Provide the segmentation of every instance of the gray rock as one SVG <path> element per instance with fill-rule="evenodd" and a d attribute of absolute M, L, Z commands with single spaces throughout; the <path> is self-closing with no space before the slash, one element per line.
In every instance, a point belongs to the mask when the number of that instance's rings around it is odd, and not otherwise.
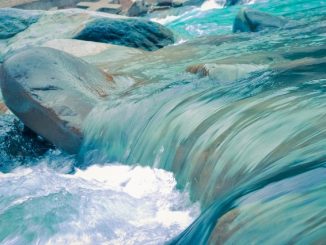
<path fill-rule="evenodd" d="M 106 75 L 96 68 L 83 61 L 78 58 L 57 50 L 49 48 L 31 48 L 31 49 L 18 53 L 5 60 L 1 74 L 0 83 L 4 100 L 9 109 L 29 128 L 55 145 L 70 153 L 77 153 L 81 144 L 83 136 L 81 130 L 81 126 L 84 119 L 95 105 L 109 94 L 111 86 Z"/>
<path fill-rule="evenodd" d="M 36 11 L 31 11 L 27 12 L 22 10 L 7 8 L 2 8 L 4 9 L 0 9 L 0 39 L 5 39 L 10 38 L 17 34 L 18 33 L 23 31 L 29 27 L 32 24 L 38 21 L 40 14 Z"/>
<path fill-rule="evenodd" d="M 122 7 L 122 12 L 128 16 L 140 16 L 146 14 L 149 10 L 149 8 L 150 4 L 143 0 L 133 0 L 135 1 L 129 0 L 121 0 L 120 3 Z"/>
<path fill-rule="evenodd" d="M 238 12 L 233 25 L 233 32 L 258 32 L 267 29 L 280 28 L 284 26 L 284 25 L 288 23 L 288 21 L 283 18 L 275 16 L 262 12 L 255 10 L 244 8 Z"/>
<path fill-rule="evenodd" d="M 174 41 L 173 33 L 168 29 L 160 24 L 145 20 L 137 19 L 113 19 L 104 18 L 100 19 L 97 19 L 87 24 L 85 28 L 78 33 L 74 38 L 80 40 L 99 42 L 108 43 L 143 49 L 149 51 L 156 50 L 173 43 Z"/>

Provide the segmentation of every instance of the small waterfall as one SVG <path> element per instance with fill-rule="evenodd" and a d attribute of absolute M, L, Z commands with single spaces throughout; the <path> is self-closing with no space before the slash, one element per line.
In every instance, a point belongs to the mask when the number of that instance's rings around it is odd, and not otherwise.
<path fill-rule="evenodd" d="M 295 0 L 244 1 L 208 0 L 200 7 L 183 7 L 166 11 L 166 15 L 153 13 L 147 17 L 168 26 L 177 35 L 175 44 L 153 52 L 136 52 L 120 61 L 119 52 L 111 58 L 106 53 L 85 57 L 86 61 L 95 64 L 113 77 L 116 83 L 107 100 L 94 107 L 83 123 L 83 144 L 78 156 L 67 155 L 51 145 L 44 147 L 45 142 L 24 135 L 23 125 L 12 115 L 2 115 L 0 122 L 1 153 L 0 162 L 0 243 L 9 244 L 107 244 L 210 244 L 324 244 L 326 231 L 326 184 L 326 86 L 325 5 L 319 1 Z M 290 24 L 284 28 L 253 33 L 232 33 L 232 23 L 240 8 L 253 2 L 256 9 L 287 18 Z M 25 45 L 33 35 L 28 30 L 14 37 L 24 41 L 10 44 L 9 50 Z M 62 22 L 55 23 L 54 28 L 66 21 L 71 21 L 64 33 L 79 24 L 84 17 L 72 19 L 62 14 Z M 227 2 L 239 2 L 234 6 L 227 6 Z"/>
<path fill-rule="evenodd" d="M 325 138 L 326 128 L 324 107 L 326 103 L 324 88 L 325 80 L 311 81 L 297 84 L 279 85 L 279 89 L 273 88 L 274 81 L 271 75 L 265 74 L 257 79 L 258 83 L 251 76 L 240 83 L 234 83 L 230 85 L 195 89 L 190 85 L 179 88 L 168 89 L 139 100 L 126 99 L 121 103 L 100 106 L 93 111 L 86 122 L 85 129 L 86 138 L 83 153 L 87 159 L 95 159 L 95 161 L 117 161 L 131 164 L 136 163 L 162 168 L 174 172 L 182 188 L 189 182 L 195 200 L 200 199 L 206 208 L 217 197 L 237 187 L 255 179 L 262 179 L 266 176 L 275 175 L 308 159 L 312 162 L 324 157 Z"/>

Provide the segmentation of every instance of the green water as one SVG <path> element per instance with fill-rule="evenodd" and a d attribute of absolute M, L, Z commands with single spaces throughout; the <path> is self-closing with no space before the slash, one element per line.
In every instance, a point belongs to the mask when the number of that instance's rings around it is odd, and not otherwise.
<path fill-rule="evenodd" d="M 141 81 L 109 102 L 94 108 L 85 125 L 86 138 L 82 154 L 86 163 L 106 160 L 123 162 L 129 164 L 137 163 L 167 169 L 175 174 L 179 188 L 190 187 L 192 201 L 201 201 L 203 214 L 189 228 L 170 243 L 177 244 L 286 244 L 291 243 L 306 244 L 319 243 L 326 240 L 324 206 L 326 147 L 325 47 L 326 35 L 325 3 L 321 1 L 266 1 L 249 6 L 269 13 L 282 16 L 291 21 L 286 28 L 258 33 L 232 34 L 232 23 L 240 6 L 204 11 L 198 8 L 190 10 L 179 18 L 167 24 L 178 36 L 181 44 L 158 51 L 153 55 L 146 55 L 133 59 L 125 66 L 117 66 L 117 71 L 134 75 Z M 215 68 L 208 77 L 186 73 L 186 68 L 196 64 L 205 64 Z M 247 69 L 247 75 L 232 79 L 232 73 Z M 276 196 L 271 190 L 276 186 L 285 190 Z M 310 187 L 310 180 L 318 175 L 318 180 Z M 254 198 L 258 199 L 248 203 L 243 200 Z M 110 68 L 109 64 L 102 63 L 103 68 Z M 299 183 L 309 185 L 305 190 Z"/>
<path fill-rule="evenodd" d="M 316 0 L 311 1 L 303 0 L 290 0 L 286 1 L 276 0 L 270 0 L 266 1 L 255 1 L 255 4 L 249 5 L 237 5 L 225 8 L 208 10 L 204 11 L 199 8 L 195 8 L 187 11 L 180 16 L 175 20 L 166 24 L 166 26 L 174 30 L 181 39 L 187 39 L 201 36 L 205 36 L 215 34 L 228 34 L 232 31 L 232 27 L 235 15 L 236 15 L 240 8 L 247 7 L 253 8 L 265 12 L 278 16 L 282 16 L 295 21 L 302 21 L 303 23 L 307 20 L 312 21 L 323 19 L 325 18 L 326 8 L 326 4 L 324 1 Z"/>

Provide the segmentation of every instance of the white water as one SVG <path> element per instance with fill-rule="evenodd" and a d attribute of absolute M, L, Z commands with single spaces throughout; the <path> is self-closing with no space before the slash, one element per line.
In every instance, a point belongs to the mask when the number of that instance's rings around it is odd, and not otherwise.
<path fill-rule="evenodd" d="M 226 1 L 227 0 L 205 0 L 201 6 L 192 8 L 191 10 L 187 11 L 180 15 L 168 15 L 164 17 L 158 18 L 151 18 L 151 22 L 152 21 L 159 23 L 163 25 L 166 25 L 173 22 L 177 20 L 181 20 L 186 21 L 188 17 L 190 19 L 195 17 L 197 17 L 192 15 L 200 14 L 202 12 L 209 11 L 215 9 L 219 9 L 224 8 Z M 243 4 L 250 5 L 259 2 L 263 2 L 268 0 L 244 0 L 240 3 Z"/>
<path fill-rule="evenodd" d="M 205 1 L 201 6 L 200 9 L 201 11 L 205 11 L 213 9 L 216 9 L 223 8 L 224 5 L 225 4 L 218 1 L 214 0 L 209 0 Z"/>
<path fill-rule="evenodd" d="M 47 167 L 46 162 L 32 168 L 18 169 L 8 174 L 0 174 L 0 244 L 162 244 L 184 230 L 199 214 L 199 205 L 190 203 L 187 191 L 182 193 L 175 189 L 176 183 L 172 173 L 162 170 L 145 167 L 133 167 L 116 164 L 109 164 L 105 166 L 94 165 L 85 170 L 77 170 L 75 174 L 64 174 Z"/>

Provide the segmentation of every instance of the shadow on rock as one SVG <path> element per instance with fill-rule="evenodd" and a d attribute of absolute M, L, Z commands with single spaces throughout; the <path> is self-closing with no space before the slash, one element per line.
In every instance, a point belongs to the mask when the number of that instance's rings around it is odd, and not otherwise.
<path fill-rule="evenodd" d="M 0 172 L 9 172 L 13 169 L 20 166 L 29 166 L 35 162 L 36 158 L 43 156 L 49 149 L 53 149 L 55 147 L 53 145 L 27 128 L 13 115 L 0 115 Z"/>

